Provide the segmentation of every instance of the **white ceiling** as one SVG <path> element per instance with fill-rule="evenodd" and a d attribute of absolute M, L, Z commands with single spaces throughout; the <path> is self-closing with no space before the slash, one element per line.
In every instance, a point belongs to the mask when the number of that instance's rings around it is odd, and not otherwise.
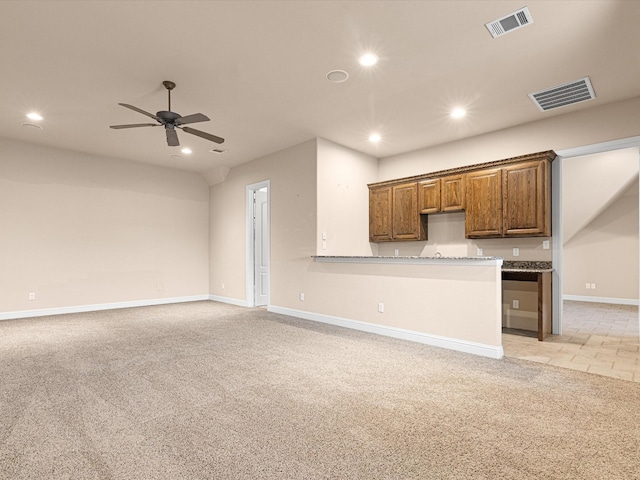
<path fill-rule="evenodd" d="M 318 136 L 380 158 L 640 95 L 640 2 L 634 0 L 610 1 L 265 1 L 5 1 L 0 1 L 0 106 L 0 136 L 13 139 L 121 159 L 144 162 L 203 173 L 221 166 L 231 167 Z M 161 128 L 109 129 L 109 125 L 154 121 L 116 104 L 128 103 L 153 113 L 168 107 L 162 80 L 176 81 L 171 108 L 184 116 L 201 111 L 212 120 L 192 127 L 226 138 L 222 146 L 179 131 L 180 142 L 195 151 L 189 158 L 171 158 L 179 149 L 168 147 Z M 597 99 L 543 113 L 532 103 L 527 94 L 584 77 L 591 77 Z M 533 24 L 493 40 L 484 24 L 514 11 L 527 5 L 533 17 Z M 21 126 L 28 111 L 37 109 L 45 118 L 42 130 Z M 357 57 L 366 50 L 375 51 L 381 61 L 369 71 L 358 64 Z M 351 78 L 341 85 L 328 82 L 325 74 L 334 69 L 348 70 Z M 465 106 L 470 114 L 456 122 L 448 117 L 453 106 Z M 374 129 L 384 137 L 374 146 L 366 139 Z M 228 150 L 220 156 L 208 152 L 214 146 Z"/>

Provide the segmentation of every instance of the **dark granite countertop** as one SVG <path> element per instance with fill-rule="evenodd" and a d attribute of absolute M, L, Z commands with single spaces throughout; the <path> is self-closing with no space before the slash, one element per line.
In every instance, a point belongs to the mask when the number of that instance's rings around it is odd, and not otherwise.
<path fill-rule="evenodd" d="M 502 270 L 504 272 L 527 272 L 540 273 L 553 271 L 552 262 L 548 261 L 512 261 L 506 260 L 503 261 Z"/>

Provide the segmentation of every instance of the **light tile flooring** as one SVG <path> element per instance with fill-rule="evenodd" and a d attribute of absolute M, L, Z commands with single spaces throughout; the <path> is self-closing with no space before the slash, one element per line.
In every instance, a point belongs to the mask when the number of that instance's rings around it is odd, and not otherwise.
<path fill-rule="evenodd" d="M 513 357 L 578 370 L 640 383 L 640 338 L 637 306 L 618 305 L 610 304 L 563 301 L 563 336 L 551 335 L 541 342 L 535 338 L 504 333 L 502 337 L 505 357 Z"/>

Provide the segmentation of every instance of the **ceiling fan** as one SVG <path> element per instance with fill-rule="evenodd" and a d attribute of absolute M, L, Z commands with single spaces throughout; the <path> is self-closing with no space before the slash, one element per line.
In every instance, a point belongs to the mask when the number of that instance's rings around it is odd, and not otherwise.
<path fill-rule="evenodd" d="M 168 146 L 180 146 L 176 130 L 177 127 L 185 132 L 211 141 L 220 144 L 224 142 L 223 138 L 198 130 L 183 125 L 200 122 L 209 121 L 208 117 L 201 113 L 183 116 L 171 111 L 171 91 L 175 88 L 176 84 L 170 81 L 164 81 L 163 84 L 168 92 L 168 111 L 159 111 L 155 115 L 129 104 L 119 103 L 122 106 L 140 113 L 156 120 L 159 123 L 148 123 L 117 125 L 109 126 L 113 129 L 119 129 L 143 127 L 156 127 L 162 125 L 165 129 Z"/>

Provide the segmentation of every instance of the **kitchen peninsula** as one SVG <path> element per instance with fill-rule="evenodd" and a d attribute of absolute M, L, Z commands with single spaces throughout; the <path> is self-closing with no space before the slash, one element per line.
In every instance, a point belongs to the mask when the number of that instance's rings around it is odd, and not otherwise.
<path fill-rule="evenodd" d="M 502 257 L 440 257 L 320 256 L 313 256 L 314 262 L 309 266 L 311 283 L 305 287 L 309 293 L 321 288 L 329 298 L 347 299 L 351 309 L 346 316 L 334 317 L 331 312 L 331 305 L 311 305 L 310 311 L 324 310 L 326 315 L 308 315 L 309 319 L 446 348 L 496 358 L 503 357 L 501 337 L 501 277 Z M 313 295 L 307 295 L 304 303 L 314 302 Z"/>

